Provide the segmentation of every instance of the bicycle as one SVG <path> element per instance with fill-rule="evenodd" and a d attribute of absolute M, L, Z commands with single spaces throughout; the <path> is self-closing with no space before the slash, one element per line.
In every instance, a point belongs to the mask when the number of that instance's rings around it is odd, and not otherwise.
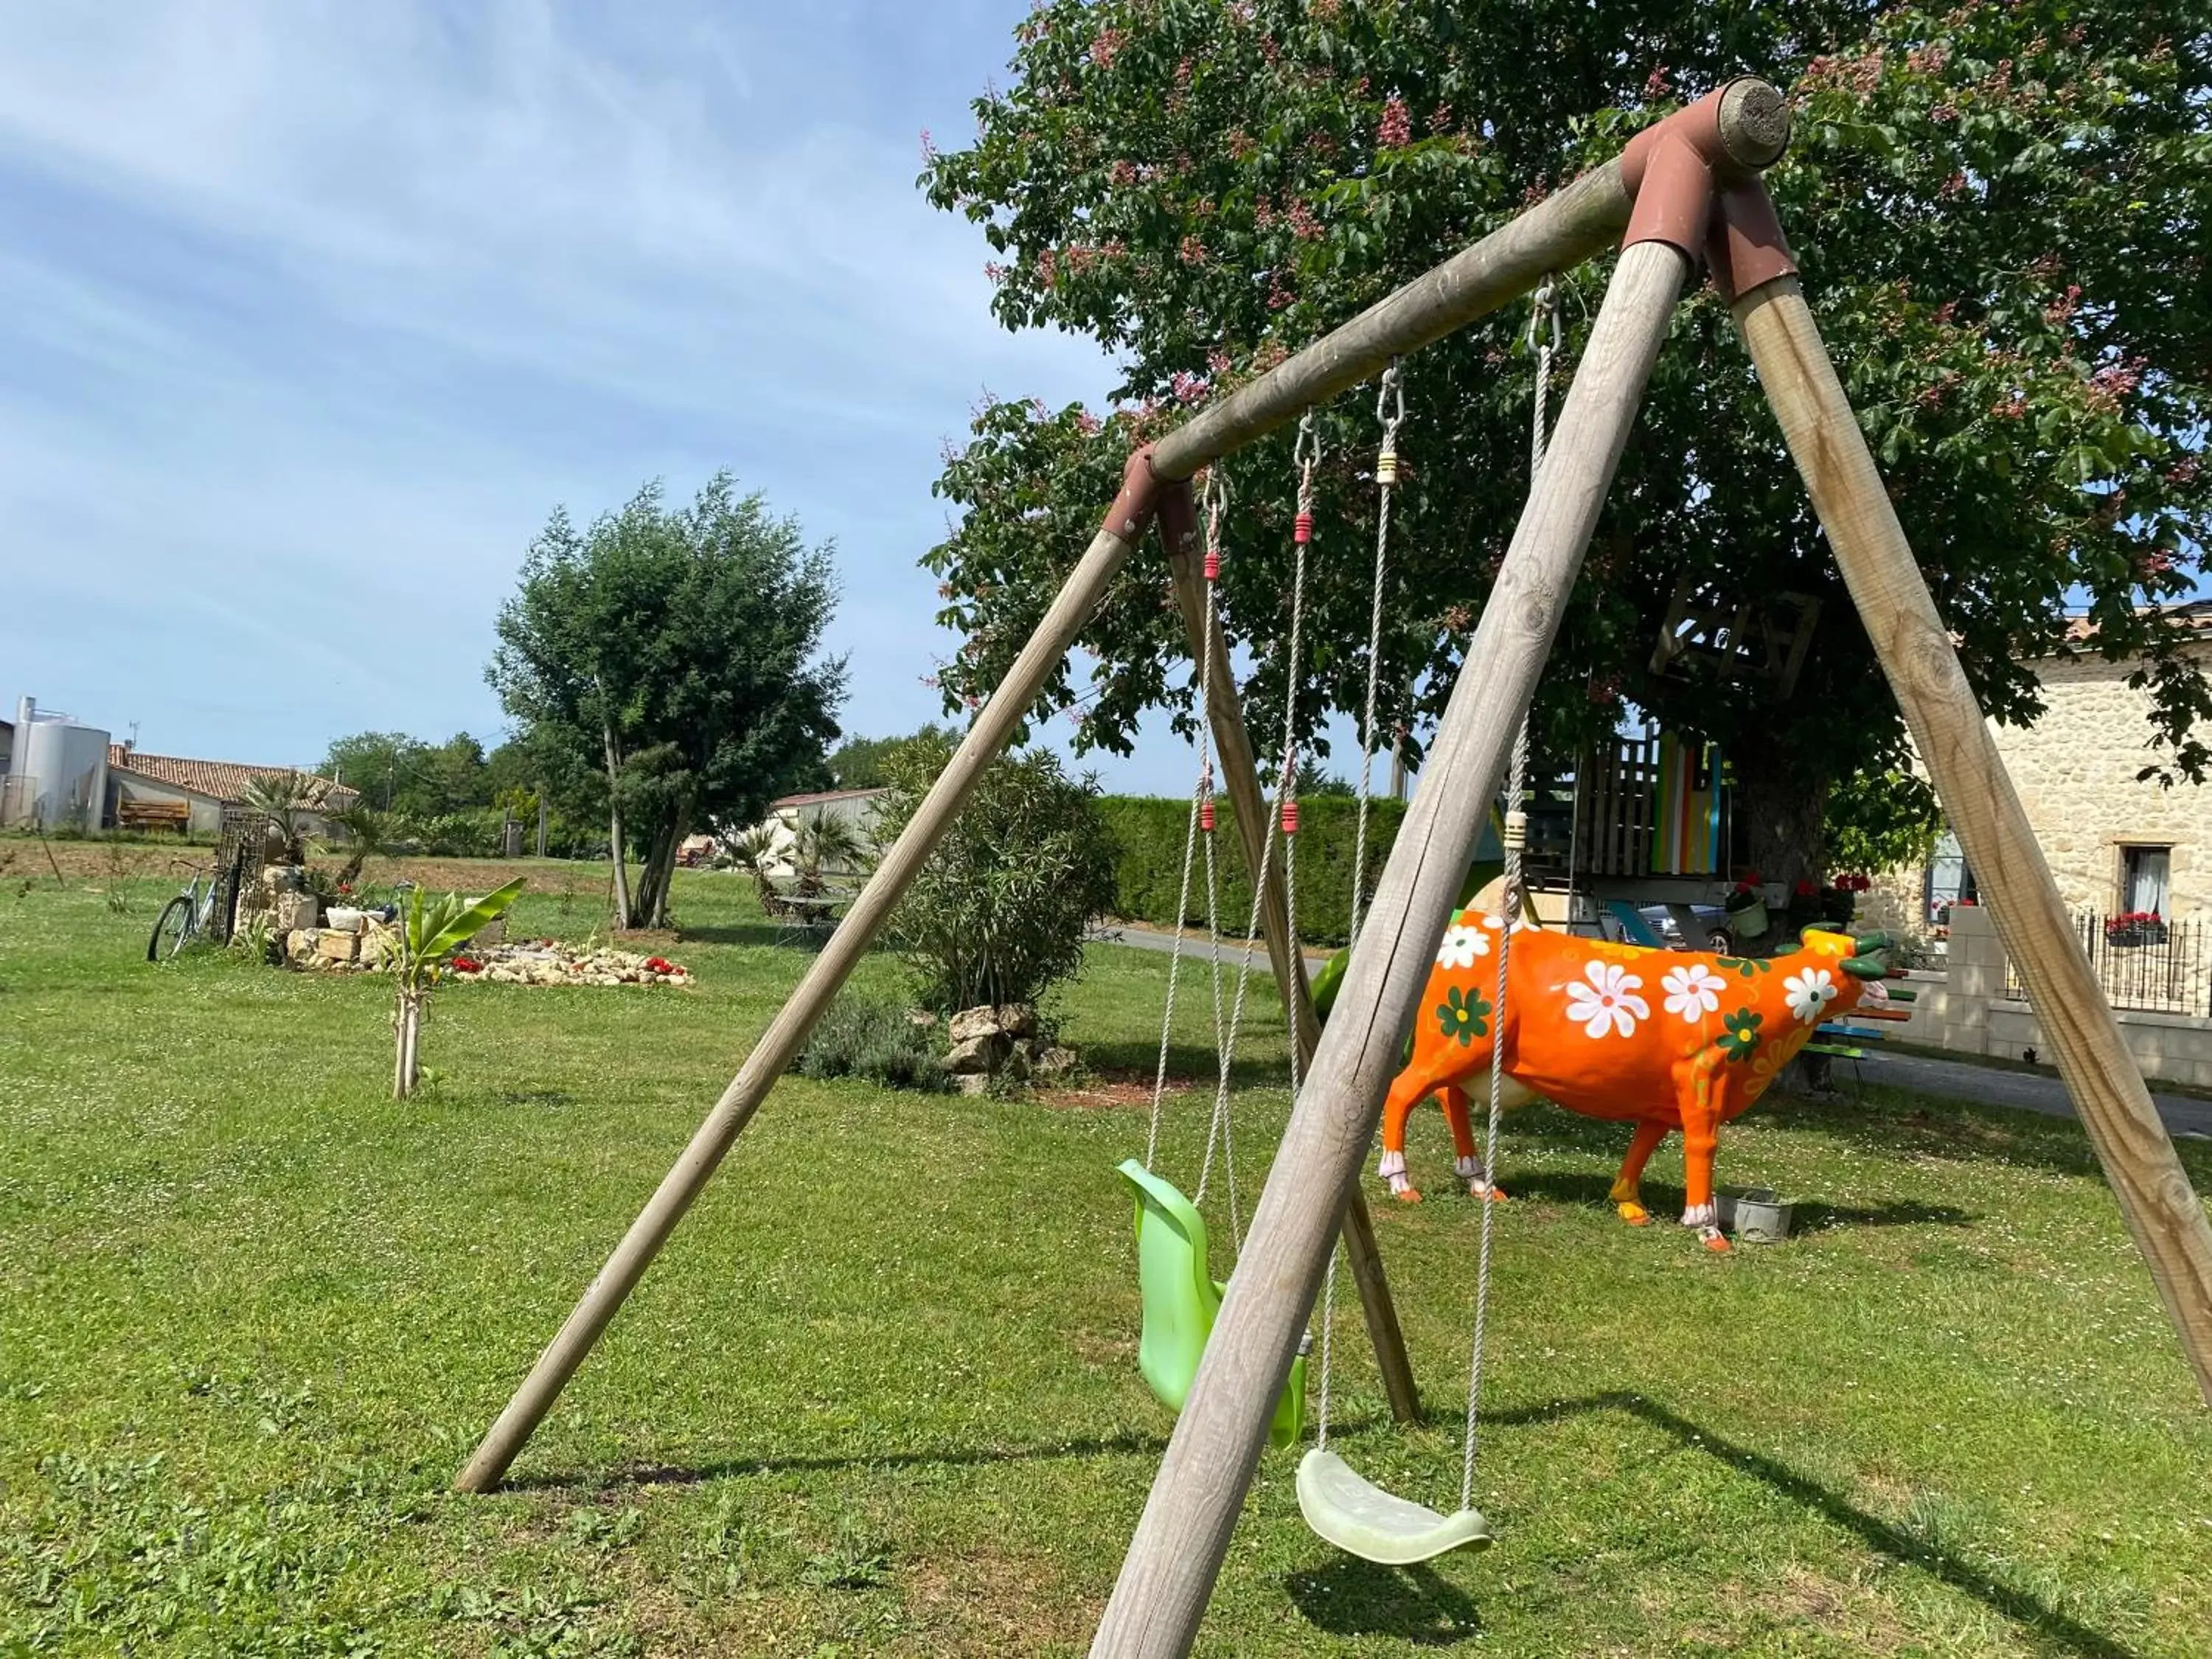
<path fill-rule="evenodd" d="M 198 937 L 211 936 L 221 884 L 212 872 L 208 876 L 204 893 L 199 875 L 195 872 L 182 892 L 170 900 L 159 915 L 147 945 L 147 961 L 156 963 L 173 957 L 187 943 Z"/>

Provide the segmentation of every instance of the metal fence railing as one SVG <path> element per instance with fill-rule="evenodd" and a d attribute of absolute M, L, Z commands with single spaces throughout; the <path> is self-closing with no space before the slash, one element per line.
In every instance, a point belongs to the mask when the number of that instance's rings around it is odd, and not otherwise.
<path fill-rule="evenodd" d="M 2110 915 L 2085 909 L 2072 917 L 2075 933 L 2110 1004 L 2115 1008 L 2197 1015 L 2212 1014 L 2212 931 L 2201 918 L 2171 921 L 2134 915 Z M 2016 963 L 2008 963 L 2008 992 L 2015 996 L 2025 996 Z"/>

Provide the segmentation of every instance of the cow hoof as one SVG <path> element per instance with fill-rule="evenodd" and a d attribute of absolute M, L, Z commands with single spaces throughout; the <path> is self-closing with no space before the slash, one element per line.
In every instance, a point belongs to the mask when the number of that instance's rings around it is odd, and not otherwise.
<path fill-rule="evenodd" d="M 1622 1221 L 1632 1226 L 1642 1227 L 1650 1225 L 1651 1218 L 1648 1211 L 1639 1204 L 1632 1201 L 1623 1201 L 1617 1206 L 1618 1212 Z"/>
<path fill-rule="evenodd" d="M 1500 1188 L 1494 1183 L 1470 1181 L 1468 1184 L 1468 1197 L 1473 1198 L 1485 1198 L 1492 1202 L 1505 1202 L 1508 1197 Z"/>
<path fill-rule="evenodd" d="M 1708 1227 L 1701 1231 L 1701 1241 L 1707 1250 L 1716 1254 L 1731 1253 L 1732 1248 L 1729 1241 L 1717 1227 Z"/>
<path fill-rule="evenodd" d="M 1408 1185 L 1402 1188 L 1393 1188 L 1393 1195 L 1401 1205 L 1416 1205 L 1423 1202 L 1423 1195 L 1418 1188 Z"/>

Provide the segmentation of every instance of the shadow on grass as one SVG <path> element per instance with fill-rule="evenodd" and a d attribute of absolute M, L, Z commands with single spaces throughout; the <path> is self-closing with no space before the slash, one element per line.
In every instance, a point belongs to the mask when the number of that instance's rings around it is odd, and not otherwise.
<path fill-rule="evenodd" d="M 1314 1627 L 1341 1637 L 1376 1636 L 1393 1638 L 1417 1646 L 1447 1646 L 1477 1635 L 1485 1628 L 1474 1600 L 1425 1565 L 1401 1569 L 1381 1566 L 1349 1556 L 1339 1556 L 1321 1567 L 1286 1575 L 1284 1583 L 1291 1601 Z"/>
<path fill-rule="evenodd" d="M 757 947 L 775 946 L 786 942 L 787 935 L 776 923 L 764 921 L 697 925 L 684 924 L 678 931 L 678 942 Z M 793 939 L 789 945 L 795 956 L 814 954 L 813 946 Z"/>
<path fill-rule="evenodd" d="M 830 1455 L 726 1458 L 690 1466 L 671 1464 L 630 1466 L 602 1472 L 555 1471 L 512 1477 L 503 1483 L 508 1490 L 598 1492 L 641 1486 L 686 1486 L 750 1475 L 843 1470 L 969 1467 L 1125 1455 L 1158 1456 L 1164 1452 L 1168 1442 L 1158 1436 L 1133 1432 L 1101 1438 L 1062 1441 L 1040 1446 L 997 1446 L 896 1451 L 857 1451 Z"/>
<path fill-rule="evenodd" d="M 1119 1042 L 1108 1039 L 1079 1040 L 1079 1051 L 1088 1071 L 1106 1082 L 1140 1084 L 1149 1090 L 1159 1060 L 1157 1037 L 1146 1041 Z M 1177 1091 L 1213 1091 L 1218 1079 L 1218 1061 L 1214 1050 L 1194 1044 L 1170 1043 L 1168 1057 L 1168 1082 Z M 1233 1060 L 1231 1070 L 1231 1087 L 1238 1091 L 1272 1087 L 1288 1091 L 1288 1072 L 1280 1051 L 1255 1058 L 1246 1054 Z"/>
<path fill-rule="evenodd" d="M 2034 1595 L 2000 1581 L 1992 1570 L 1960 1558 L 1905 1528 L 1876 1516 L 1773 1457 L 1741 1445 L 1644 1396 L 1625 1391 L 1609 1392 L 1530 1407 L 1501 1409 L 1486 1414 L 1492 1425 L 1537 1425 L 1603 1411 L 1622 1411 L 1671 1437 L 1685 1449 L 1716 1458 L 1856 1538 L 1864 1547 L 1901 1565 L 1917 1567 L 1959 1593 L 1975 1600 L 2061 1650 L 2092 1659 L 2141 1659 L 2136 1651 L 2071 1619 Z"/>
<path fill-rule="evenodd" d="M 1832 1206 L 1810 1200 L 1794 1202 L 1793 1228 L 1800 1233 L 1820 1227 L 1917 1225 L 1971 1226 L 1981 1219 L 1977 1214 L 1952 1206 L 1905 1201 L 1876 1206 Z M 1516 1176 L 1510 1164 L 1501 1160 L 1500 1182 L 1510 1197 L 1545 1200 L 1559 1204 L 1610 1208 L 1610 1178 L 1601 1176 L 1561 1171 L 1533 1170 Z M 1681 1188 L 1648 1179 L 1642 1186 L 1642 1200 L 1656 1219 L 1679 1214 L 1686 1200 Z"/>

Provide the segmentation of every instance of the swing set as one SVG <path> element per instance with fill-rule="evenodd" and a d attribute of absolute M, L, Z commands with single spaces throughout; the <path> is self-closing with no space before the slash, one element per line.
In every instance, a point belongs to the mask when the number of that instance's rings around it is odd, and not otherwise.
<path fill-rule="evenodd" d="M 465 1492 L 494 1490 L 870 945 L 988 763 L 1009 742 L 1152 521 L 1158 520 L 1202 685 L 1211 743 L 1255 881 L 1261 929 L 1290 1018 L 1297 1079 L 1293 1107 L 1249 1224 L 1232 1216 L 1238 1260 L 1226 1286 L 1189 1285 L 1210 1328 L 1175 1340 L 1180 1413 L 1094 1639 L 1094 1656 L 1182 1655 L 1193 1643 L 1260 1456 L 1285 1407 L 1316 1299 L 1323 1303 L 1320 1440 L 1300 1469 L 1300 1502 L 1318 1530 L 1360 1553 L 1416 1559 L 1486 1532 L 1466 1500 L 1452 1516 L 1406 1504 L 1363 1481 L 1326 1446 L 1333 1245 L 1341 1232 L 1395 1415 L 1411 1419 L 1418 1407 L 1358 1178 L 1411 1024 L 1602 504 L 1683 288 L 1703 264 L 1731 313 L 1878 658 L 2039 1016 L 2075 1106 L 2206 1398 L 2212 1404 L 2212 1231 L 2085 958 L 1814 320 L 1760 175 L 1787 147 L 1789 107 L 1771 85 L 1742 78 L 1657 122 L 1621 152 L 1132 456 L 1107 518 L 939 777 L 804 977 L 454 1482 Z M 1575 376 L 1479 623 L 1322 1033 L 1291 928 L 1287 884 L 1273 870 L 1261 791 L 1200 567 L 1195 475 L 1409 355 L 1614 246 L 1620 252 Z M 1479 1398 L 1479 1311 L 1468 1398 Z M 1474 1440 L 1464 1450 L 1470 1496 Z"/>

